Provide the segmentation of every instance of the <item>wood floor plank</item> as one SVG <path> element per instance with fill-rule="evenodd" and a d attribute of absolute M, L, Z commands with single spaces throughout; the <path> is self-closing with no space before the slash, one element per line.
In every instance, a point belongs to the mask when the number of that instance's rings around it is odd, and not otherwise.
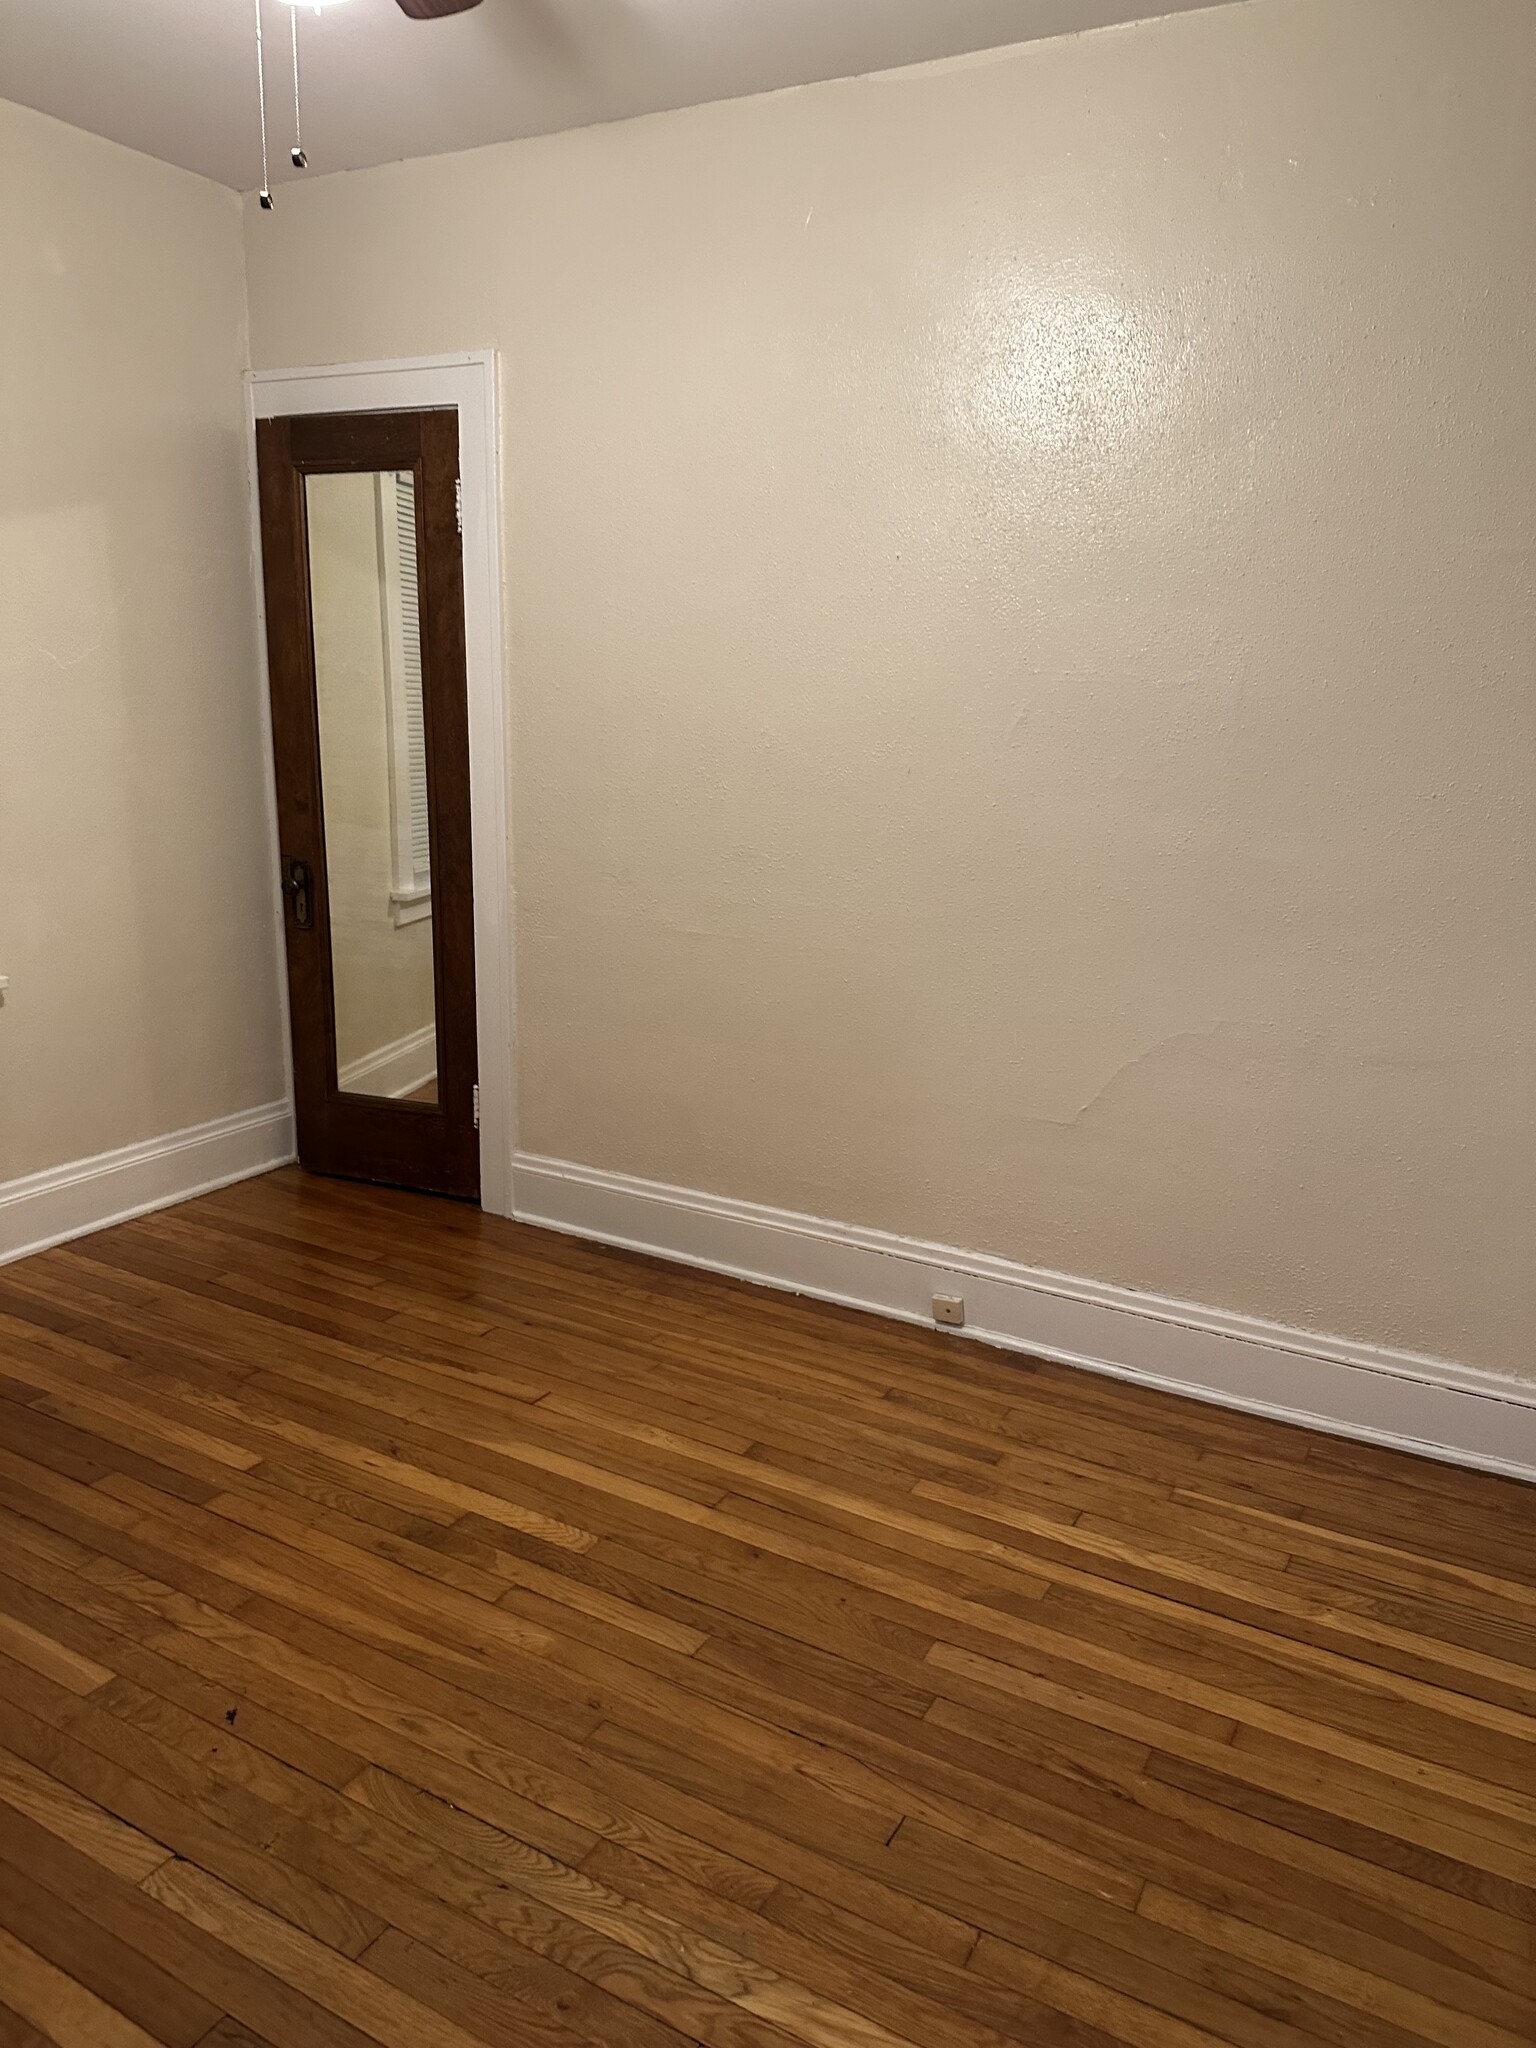
<path fill-rule="evenodd" d="M 374 1187 L 314 1181 L 290 1168 L 33 1257 L 0 1273 L 0 2043 L 173 2048 L 688 2048 L 1515 2048 L 1536 2034 L 1536 1490 L 1219 1410 Z"/>
<path fill-rule="evenodd" d="M 8 2005 L 0 2000 L 0 2048 L 57 2048 L 57 2044 Z"/>
<path fill-rule="evenodd" d="M 1297 1647 L 1284 1654 L 1321 1678 L 1331 1671 L 1365 1678 L 1404 1699 L 1441 1705 L 1436 1695 L 1454 1675 L 1461 1713 L 1475 1716 L 1491 1729 L 1523 1731 L 1525 1716 L 1492 1704 L 1484 1711 L 1465 1692 L 1467 1678 L 1482 1676 L 1522 1697 L 1530 1675 L 1520 1666 L 1455 1645 L 1436 1658 L 1437 1645 L 1422 1633 L 1375 1621 L 1363 1611 L 1340 1612 L 1292 1576 L 1255 1583 L 1189 1560 L 1167 1557 L 1145 1539 L 1139 1545 L 1100 1534 L 1081 1521 L 1066 1530 L 1023 1509 L 971 1499 L 951 1487 L 929 1488 L 920 1482 L 917 1494 L 935 1493 L 953 1505 L 963 1504 L 1039 1539 L 1026 1553 L 1035 1569 L 1053 1579 L 1053 1589 L 1076 1589 L 1135 1613 L 1184 1620 L 1183 1609 L 1206 1609 L 1199 1624 L 1236 1642 L 1247 1642 L 1275 1655 L 1274 1636 L 1295 1631 Z M 1373 1650 L 1405 1653 L 1410 1674 L 1397 1678 L 1392 1663 L 1377 1666 L 1364 1661 Z M 1063 1561 L 1075 1550 L 1112 1568 L 1095 1574 Z M 1134 1573 L 1133 1583 L 1122 1584 L 1115 1565 Z M 1414 1665 L 1425 1671 L 1423 1680 L 1410 1675 Z"/>
<path fill-rule="evenodd" d="M 1223 1745 L 1170 1729 L 1143 1765 L 1151 1773 L 1170 1757 L 1218 1771 L 1260 1791 L 1276 1794 L 1329 1815 L 1394 1832 L 1397 1839 L 1444 1860 L 1506 1879 L 1516 1895 L 1527 1896 L 1536 1880 L 1536 1857 L 1528 1837 L 1500 1838 L 1496 1817 L 1451 1803 L 1406 1781 L 1358 1771 L 1340 1761 L 1317 1758 L 1303 1752 L 1255 1748 L 1236 1739 Z M 996 1720 L 941 1698 L 928 1718 L 940 1725 L 995 1740 Z M 1020 1682 L 1011 1666 L 968 1658 L 956 1668 L 1012 1698 Z"/>
<path fill-rule="evenodd" d="M 110 1671 L 75 1652 L 43 1631 L 0 1610 L 0 1653 L 12 1657 L 80 1694 L 88 1694 L 110 1678 Z"/>
<path fill-rule="evenodd" d="M 520 2002 L 515 2008 L 508 1990 L 393 1928 L 387 1930 L 363 1958 L 364 1966 L 386 1983 L 411 1994 L 485 2042 L 499 2042 L 513 2037 L 530 2048 L 586 2048 L 591 2038 L 555 2013 L 540 2011 Z M 672 2034 L 673 2043 L 681 2043 L 684 2037 Z"/>
<path fill-rule="evenodd" d="M 1313 1946 L 1155 1887 L 1147 1887 L 1137 1907 L 1141 1915 L 1324 1992 L 1366 2013 L 1383 2016 L 1404 2030 L 1440 2044 L 1440 2048 L 1521 2048 L 1530 2041 L 1536 2009 L 1529 2001 L 1508 2001 L 1510 2024 L 1451 2006 L 1434 1996 Z"/>
<path fill-rule="evenodd" d="M 366 2048 L 368 2037 L 307 1998 L 278 1977 L 257 1966 L 148 1897 L 140 1883 L 103 1887 L 93 1866 L 64 1843 L 33 1828 L 24 1833 L 14 1860 L 49 1899 L 81 1903 L 95 1924 L 217 2010 L 249 2027 L 259 2038 L 309 2048 Z"/>
<path fill-rule="evenodd" d="M 237 2020 L 226 2015 L 197 2043 L 197 2048 L 274 2048 L 274 2044 L 255 2033 Z"/>
<path fill-rule="evenodd" d="M 165 2048 L 160 2042 L 65 1971 L 18 1940 L 0 1924 L 0 1985 L 4 1985 L 6 1998 L 19 2017 L 33 2025 L 62 2048 Z"/>
<path fill-rule="evenodd" d="M 590 1856 L 581 1869 L 572 1869 L 534 1851 L 418 1790 L 382 1774 L 368 1773 L 348 1793 L 360 1803 L 491 1872 L 500 1882 L 716 1996 L 828 2048 L 859 2042 L 892 2048 L 897 2038 L 872 2020 L 865 2026 L 850 2008 L 694 1925 L 649 1907 L 632 1893 L 619 1892 L 590 1874 Z"/>
<path fill-rule="evenodd" d="M 472 2035 L 405 1992 L 400 1991 L 192 1865 L 177 1860 L 144 1879 L 143 1890 L 165 1907 L 298 1990 L 387 2048 L 474 2048 L 484 2037 Z"/>
<path fill-rule="evenodd" d="M 87 1899 L 68 1901 L 45 1893 L 16 1864 L 0 1860 L 0 1926 L 63 1973 L 170 2048 L 194 2048 L 220 2019 L 219 2010 L 89 1918 Z"/>
<path fill-rule="evenodd" d="M 305 1810 L 307 1800 L 270 1802 L 246 1788 L 240 1773 L 207 1768 L 201 1773 L 152 1737 L 104 1714 L 60 1729 L 8 1705 L 0 1710 L 0 1738 L 37 1771 L 49 1773 L 90 1809 L 87 1823 L 73 1807 L 63 1814 L 38 1806 L 36 1813 L 46 1830 L 110 1869 L 100 1838 L 119 1822 L 144 1835 L 158 1848 L 151 1870 L 177 1853 L 235 1884 L 342 1953 L 353 1954 L 366 1947 L 380 1929 L 332 1893 L 266 1853 L 288 1810 Z"/>
<path fill-rule="evenodd" d="M 101 1809 L 46 1770 L 37 1767 L 4 1747 L 0 1747 L 0 1800 L 16 1814 L 25 1815 L 114 1874 L 136 1883 L 164 1862 L 171 1852 L 164 1844 Z"/>

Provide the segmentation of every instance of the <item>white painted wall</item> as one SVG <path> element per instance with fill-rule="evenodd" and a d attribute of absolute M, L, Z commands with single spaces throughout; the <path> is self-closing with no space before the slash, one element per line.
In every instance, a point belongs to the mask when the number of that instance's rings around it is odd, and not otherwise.
<path fill-rule="evenodd" d="M 272 1103 L 285 1092 L 269 857 L 241 393 L 247 339 L 239 201 L 216 185 L 0 101 L 0 857 L 0 971 L 11 979 L 0 1010 L 0 1183 L 207 1124 L 219 1125 L 214 1165 L 193 1145 L 197 1175 L 224 1171 L 234 1156 L 221 1121 Z M 271 1156 L 269 1134 L 241 1159 Z"/>
<path fill-rule="evenodd" d="M 508 663 L 513 693 L 521 1140 L 527 1151 L 1481 1366 L 1533 1372 L 1533 545 L 1536 391 L 1530 372 L 1536 11 L 1515 0 L 1262 0 L 991 56 L 311 182 L 246 224 L 257 364 L 375 358 L 493 344 L 503 352 Z"/>

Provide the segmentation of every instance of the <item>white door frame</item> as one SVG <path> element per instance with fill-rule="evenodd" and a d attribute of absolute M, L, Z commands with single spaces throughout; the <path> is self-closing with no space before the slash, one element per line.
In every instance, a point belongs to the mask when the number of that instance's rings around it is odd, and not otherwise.
<path fill-rule="evenodd" d="M 508 720 L 502 656 L 499 454 L 495 352 L 487 350 L 413 359 L 251 372 L 246 377 L 252 512 L 264 701 L 267 693 L 255 444 L 255 420 L 289 414 L 457 408 L 459 420 L 480 1107 L 481 1207 L 489 1213 L 511 1216 L 515 1118 Z M 285 1015 L 285 1053 L 290 1046 L 286 1015 L 287 977 L 269 725 L 267 750 L 274 914 Z"/>

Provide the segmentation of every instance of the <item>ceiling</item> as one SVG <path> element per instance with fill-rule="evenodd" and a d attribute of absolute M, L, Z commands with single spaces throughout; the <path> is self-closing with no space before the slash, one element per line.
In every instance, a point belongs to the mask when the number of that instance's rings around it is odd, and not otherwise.
<path fill-rule="evenodd" d="M 890 67 L 1207 4 L 1210 0 L 488 0 L 468 14 L 432 22 L 409 21 L 391 0 L 328 0 L 324 12 L 300 12 L 305 141 L 314 170 L 348 169 Z M 0 0 L 0 95 L 241 189 L 260 183 L 252 0 Z M 287 175 L 292 129 L 291 10 L 280 0 L 263 0 L 273 182 Z"/>

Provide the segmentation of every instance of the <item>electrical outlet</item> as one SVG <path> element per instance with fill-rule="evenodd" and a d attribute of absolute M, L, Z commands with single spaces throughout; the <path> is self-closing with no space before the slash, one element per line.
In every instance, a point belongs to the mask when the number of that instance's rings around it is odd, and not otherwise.
<path fill-rule="evenodd" d="M 963 1298 L 957 1295 L 935 1294 L 932 1298 L 932 1316 L 938 1325 L 952 1327 L 963 1327 L 965 1323 L 965 1307 Z"/>

